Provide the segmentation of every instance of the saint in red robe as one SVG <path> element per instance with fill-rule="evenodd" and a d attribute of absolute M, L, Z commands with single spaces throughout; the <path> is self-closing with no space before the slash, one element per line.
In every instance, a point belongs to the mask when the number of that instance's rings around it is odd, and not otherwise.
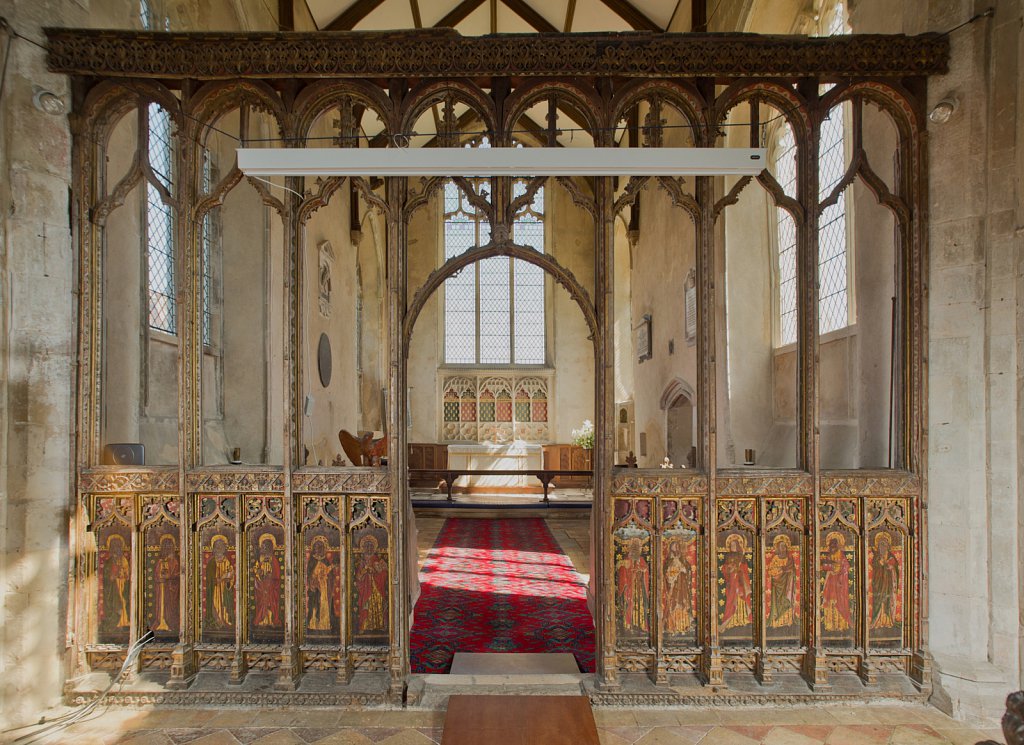
<path fill-rule="evenodd" d="M 825 631 L 844 631 L 851 628 L 851 620 L 849 596 L 849 576 L 850 566 L 846 554 L 842 549 L 838 538 L 833 537 L 829 541 L 828 549 L 821 559 L 821 568 L 824 579 L 822 593 L 822 620 Z"/>
<path fill-rule="evenodd" d="M 636 537 L 628 542 L 628 555 L 618 562 L 616 574 L 616 584 L 623 629 L 647 632 L 648 627 L 649 588 L 650 584 L 649 565 L 642 555 L 640 541 Z"/>
<path fill-rule="evenodd" d="M 733 534 L 727 541 L 728 551 L 722 565 L 722 574 L 725 581 L 725 603 L 721 622 L 723 630 L 745 626 L 751 623 L 751 584 L 750 569 L 743 552 L 739 537 Z"/>
<path fill-rule="evenodd" d="M 281 599 L 281 570 L 280 563 L 274 552 L 274 545 L 272 539 L 268 537 L 260 542 L 260 556 L 253 566 L 255 593 L 255 613 L 253 622 L 256 627 L 281 627 L 280 603 Z"/>

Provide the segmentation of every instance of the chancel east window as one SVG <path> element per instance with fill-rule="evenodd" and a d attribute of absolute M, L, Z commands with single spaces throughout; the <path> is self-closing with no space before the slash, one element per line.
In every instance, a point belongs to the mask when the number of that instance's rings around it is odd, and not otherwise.
<path fill-rule="evenodd" d="M 545 363 L 545 325 L 544 270 L 525 261 L 503 257 L 492 257 L 470 265 L 445 281 L 445 363 L 452 364 L 507 365 L 541 365 Z M 454 181 L 448 180 L 444 188 L 444 256 L 447 260 L 490 241 L 490 226 L 485 215 L 475 207 Z M 544 190 L 541 186 L 530 202 L 516 213 L 512 228 L 512 241 L 544 253 Z M 490 179 L 467 179 L 474 192 L 489 199 L 491 191 Z M 511 198 L 516 199 L 526 193 L 527 180 L 513 181 Z M 489 146 L 485 138 L 479 146 Z"/>
<path fill-rule="evenodd" d="M 174 217 L 171 207 L 166 203 L 157 184 L 147 180 L 146 219 L 146 241 L 149 326 L 172 335 L 176 333 Z M 168 193 L 172 192 L 173 165 L 170 116 L 168 112 L 155 103 L 148 106 L 149 140 L 148 154 L 150 167 L 157 182 Z"/>

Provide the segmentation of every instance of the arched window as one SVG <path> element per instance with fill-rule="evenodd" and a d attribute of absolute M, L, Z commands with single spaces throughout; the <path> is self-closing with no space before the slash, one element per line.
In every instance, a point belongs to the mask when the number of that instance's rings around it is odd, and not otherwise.
<path fill-rule="evenodd" d="M 846 192 L 819 217 L 819 253 L 818 262 L 819 284 L 819 335 L 845 327 L 851 323 L 849 295 L 848 234 Z M 791 215 L 783 208 L 776 208 L 776 261 L 778 324 L 777 338 L 779 346 L 795 343 L 797 339 L 796 246 L 796 226 Z M 826 198 L 841 180 L 846 169 L 846 128 L 844 120 L 847 104 L 833 109 L 822 123 L 819 134 L 819 200 Z M 777 131 L 772 158 L 776 179 L 788 196 L 796 198 L 796 144 L 791 128 L 784 123 Z M 829 24 L 824 29 L 828 35 L 847 33 L 842 4 L 837 4 L 832 11 Z"/>
<path fill-rule="evenodd" d="M 171 334 L 176 334 L 174 216 L 171 207 L 165 203 L 157 186 L 147 181 L 147 193 L 145 219 L 147 267 L 148 311 L 150 327 Z M 156 103 L 151 103 L 148 108 L 149 136 L 148 150 L 149 164 L 157 181 L 168 191 L 173 190 L 173 158 L 170 114 Z"/>
<path fill-rule="evenodd" d="M 445 364 L 490 365 L 543 365 L 546 360 L 545 325 L 545 277 L 542 269 L 525 261 L 503 257 L 491 257 L 467 267 L 445 281 L 445 354 Z M 448 260 L 490 240 L 490 226 L 485 215 L 478 211 L 455 183 L 449 179 L 444 185 L 444 259 Z M 541 186 L 528 205 L 519 210 L 514 218 L 512 236 L 514 242 L 544 252 L 544 190 Z M 491 191 L 490 180 L 482 179 L 467 179 L 477 194 L 488 196 Z M 512 200 L 526 193 L 526 179 L 518 179 L 512 184 Z M 489 142 L 483 137 L 478 146 L 488 148 Z"/>
<path fill-rule="evenodd" d="M 213 318 L 214 246 L 216 238 L 216 224 L 217 210 L 211 210 L 204 215 L 200 233 L 200 246 L 202 266 L 202 300 L 203 304 L 202 329 L 202 341 L 204 346 L 209 347 L 213 342 Z M 214 180 L 214 171 L 211 152 L 207 149 L 202 149 L 201 190 L 203 194 L 209 194 Z"/>
<path fill-rule="evenodd" d="M 819 217 L 819 333 L 824 334 L 847 326 L 850 322 L 849 284 L 847 210 L 845 190 L 836 203 L 828 207 Z M 846 169 L 846 129 L 844 120 L 848 104 L 833 108 L 822 122 L 819 133 L 819 201 L 825 199 L 841 180 Z M 843 10 L 840 3 L 834 9 L 827 33 L 833 35 L 846 33 Z"/>

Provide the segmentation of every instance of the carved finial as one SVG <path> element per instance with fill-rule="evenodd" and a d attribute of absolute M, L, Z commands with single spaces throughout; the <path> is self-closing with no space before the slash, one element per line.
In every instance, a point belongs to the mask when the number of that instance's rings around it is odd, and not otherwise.
<path fill-rule="evenodd" d="M 644 125 L 642 129 L 644 137 L 645 147 L 662 147 L 663 143 L 663 127 L 668 123 L 662 116 L 662 105 L 659 97 L 652 97 L 650 100 L 650 108 L 644 119 Z"/>

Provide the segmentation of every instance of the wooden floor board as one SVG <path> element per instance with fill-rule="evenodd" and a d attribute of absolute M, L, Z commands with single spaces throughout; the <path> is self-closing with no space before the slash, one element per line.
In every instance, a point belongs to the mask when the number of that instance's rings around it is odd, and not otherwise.
<path fill-rule="evenodd" d="M 456 695 L 449 698 L 441 745 L 480 745 L 484 743 L 500 743 L 508 745 L 600 745 L 597 730 L 589 699 L 584 696 L 494 696 Z"/>

